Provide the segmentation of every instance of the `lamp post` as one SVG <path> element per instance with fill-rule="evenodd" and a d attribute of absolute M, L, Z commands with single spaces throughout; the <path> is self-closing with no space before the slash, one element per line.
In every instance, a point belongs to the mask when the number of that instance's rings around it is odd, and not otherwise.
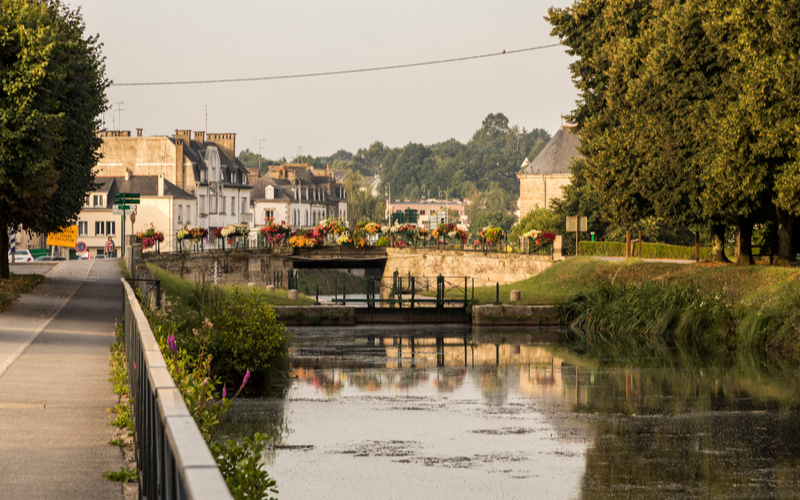
<path fill-rule="evenodd" d="M 443 191 L 439 191 L 439 195 L 440 197 L 443 193 L 444 194 L 445 200 L 445 223 L 446 225 L 449 221 L 449 217 L 447 203 L 447 193 Z"/>

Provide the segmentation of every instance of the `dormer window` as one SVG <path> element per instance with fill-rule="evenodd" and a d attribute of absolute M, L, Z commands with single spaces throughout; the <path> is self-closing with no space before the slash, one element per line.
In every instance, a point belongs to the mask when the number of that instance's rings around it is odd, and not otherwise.
<path fill-rule="evenodd" d="M 272 186 L 267 186 L 265 189 L 265 198 L 268 199 L 274 199 L 274 187 Z"/>

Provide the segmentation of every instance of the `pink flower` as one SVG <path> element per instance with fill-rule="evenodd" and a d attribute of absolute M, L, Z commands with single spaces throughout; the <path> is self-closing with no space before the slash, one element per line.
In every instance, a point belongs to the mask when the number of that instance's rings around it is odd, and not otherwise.
<path fill-rule="evenodd" d="M 250 377 L 250 373 L 249 369 L 248 369 L 245 374 L 243 380 L 240 390 L 246 385 Z"/>
<path fill-rule="evenodd" d="M 168 350 L 169 349 L 173 354 L 177 352 L 177 348 L 176 341 L 174 334 L 172 334 L 167 337 Z"/>
<path fill-rule="evenodd" d="M 227 396 L 226 385 L 223 386 L 222 394 L 222 398 L 225 399 Z"/>

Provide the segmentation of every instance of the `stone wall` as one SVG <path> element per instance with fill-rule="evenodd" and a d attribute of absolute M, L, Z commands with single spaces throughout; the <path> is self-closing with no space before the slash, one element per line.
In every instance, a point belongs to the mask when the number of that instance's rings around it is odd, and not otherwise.
<path fill-rule="evenodd" d="M 190 252 L 162 254 L 146 253 L 147 260 L 172 273 L 197 283 L 213 283 L 216 263 L 217 283 L 222 284 L 234 284 L 242 286 L 252 283 L 259 287 L 268 285 L 276 272 L 280 272 L 283 276 L 285 286 L 286 272 L 293 267 L 291 261 L 287 258 L 291 253 L 291 249 L 287 248 L 271 249 L 240 251 L 233 250 L 227 251 Z"/>
<path fill-rule="evenodd" d="M 528 255 L 513 253 L 500 253 L 448 250 L 422 249 L 411 248 L 407 249 L 387 248 L 388 259 L 384 271 L 384 281 L 390 280 L 396 270 L 400 276 L 427 276 L 434 277 L 440 274 L 447 277 L 466 276 L 475 279 L 474 285 L 477 287 L 490 286 L 498 283 L 502 285 L 520 281 L 539 274 L 554 264 L 552 256 Z"/>

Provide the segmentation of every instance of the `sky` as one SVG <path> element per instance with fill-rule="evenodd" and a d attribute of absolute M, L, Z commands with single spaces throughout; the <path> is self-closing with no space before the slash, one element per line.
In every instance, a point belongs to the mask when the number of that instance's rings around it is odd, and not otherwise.
<path fill-rule="evenodd" d="M 98 34 L 106 61 L 106 74 L 115 84 L 257 78 L 381 67 L 500 53 L 558 43 L 545 19 L 549 6 L 566 7 L 572 0 L 232 0 L 225 2 L 170 0 L 65 0 L 68 5 L 81 8 L 88 35 Z M 328 156 L 342 148 L 353 153 L 379 140 L 389 147 L 401 147 L 411 142 L 427 145 L 454 138 L 465 144 L 489 113 L 503 112 L 512 124 L 528 130 L 541 127 L 553 135 L 575 105 L 577 94 L 569 74 L 570 57 L 562 46 L 438 65 L 320 77 L 190 85 L 111 86 L 107 92 L 111 109 L 104 114 L 105 129 L 131 130 L 142 127 L 144 136 L 173 134 L 176 129 L 206 130 L 211 133 L 236 133 L 236 153 L 247 149 L 272 159 L 302 155 Z"/>

